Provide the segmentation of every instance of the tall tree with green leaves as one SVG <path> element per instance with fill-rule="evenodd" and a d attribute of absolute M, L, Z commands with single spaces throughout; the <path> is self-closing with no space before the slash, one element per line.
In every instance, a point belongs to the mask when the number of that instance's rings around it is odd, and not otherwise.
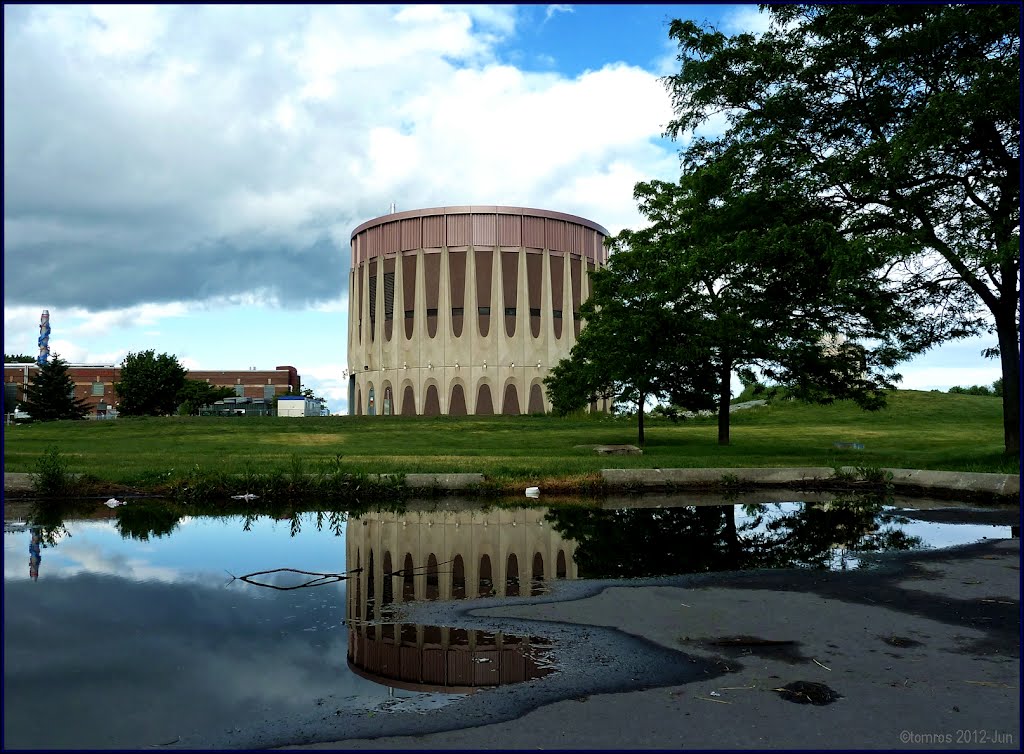
<path fill-rule="evenodd" d="M 20 406 L 35 420 L 41 421 L 70 419 L 83 419 L 89 411 L 88 403 L 74 396 L 74 382 L 70 375 L 67 362 L 54 354 L 49 361 L 34 372 L 26 389 L 25 399 Z"/>
<path fill-rule="evenodd" d="M 666 134 L 680 138 L 718 112 L 729 121 L 723 137 L 693 139 L 682 152 L 684 164 L 694 166 L 714 161 L 725 146 L 743 154 L 743 178 L 758 185 L 791 183 L 799 193 L 825 201 L 841 212 L 840 232 L 858 241 L 877 263 L 871 273 L 902 299 L 904 309 L 918 314 L 915 327 L 906 327 L 896 336 L 908 352 L 924 350 L 941 342 L 983 332 L 995 334 L 996 344 L 984 354 L 1000 358 L 1003 383 L 1004 444 L 1007 454 L 1019 453 L 1020 373 L 1020 110 L 1020 6 L 1015 4 L 789 5 L 761 6 L 772 18 L 772 27 L 762 35 L 742 34 L 731 36 L 678 19 L 670 25 L 670 36 L 679 44 L 680 73 L 665 78 L 676 114 Z"/>
<path fill-rule="evenodd" d="M 894 296 L 869 275 L 871 255 L 837 231 L 837 215 L 827 202 L 810 200 L 794 190 L 791 183 L 756 185 L 744 180 L 741 153 L 726 149 L 701 166 L 687 168 L 677 184 L 655 181 L 637 184 L 635 195 L 649 225 L 638 231 L 624 230 L 613 240 L 620 263 L 629 256 L 645 269 L 655 262 L 667 271 L 660 279 L 646 274 L 639 284 L 659 290 L 655 296 L 672 312 L 671 321 L 677 329 L 663 328 L 657 337 L 688 344 L 674 353 L 696 360 L 676 367 L 691 372 L 709 368 L 716 375 L 712 396 L 682 395 L 674 403 L 697 410 L 712 400 L 718 409 L 719 444 L 730 444 L 731 373 L 751 378 L 753 368 L 800 399 L 821 403 L 850 398 L 867 410 L 884 407 L 884 392 L 899 377 L 891 370 L 906 351 L 887 334 L 904 326 L 905 311 L 895 305 Z M 872 349 L 834 338 L 840 332 L 847 338 L 872 341 Z"/>
<path fill-rule="evenodd" d="M 544 381 L 554 412 L 563 415 L 599 399 L 629 403 L 637 408 L 639 445 L 645 445 L 644 410 L 648 398 L 686 400 L 692 404 L 708 395 L 713 376 L 702 362 L 691 354 L 694 343 L 671 336 L 687 326 L 680 320 L 689 313 L 676 313 L 670 305 L 672 287 L 668 284 L 672 274 L 667 257 L 612 252 L 607 267 L 591 272 L 591 295 L 579 310 L 586 323 L 568 357 L 556 364 Z"/>
<path fill-rule="evenodd" d="M 36 363 L 37 359 L 36 357 L 20 354 L 12 355 L 4 354 L 4 363 Z"/>
<path fill-rule="evenodd" d="M 142 352 L 128 354 L 122 364 L 120 372 L 121 379 L 113 385 L 119 398 L 118 412 L 123 416 L 170 415 L 175 413 L 179 405 L 178 395 L 185 384 L 187 370 L 180 364 L 175 356 L 165 353 L 157 355 L 153 349 Z"/>

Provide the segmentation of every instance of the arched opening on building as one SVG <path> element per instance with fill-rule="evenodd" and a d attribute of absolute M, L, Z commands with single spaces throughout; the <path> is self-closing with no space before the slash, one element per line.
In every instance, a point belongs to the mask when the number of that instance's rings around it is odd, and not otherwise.
<path fill-rule="evenodd" d="M 506 384 L 501 413 L 505 415 L 518 415 L 521 413 L 517 390 L 514 383 L 510 383 Z"/>
<path fill-rule="evenodd" d="M 391 342 L 393 334 L 394 318 L 396 262 L 395 257 L 385 259 L 383 263 L 384 273 L 383 277 L 384 289 L 384 334 L 386 342 Z"/>
<path fill-rule="evenodd" d="M 355 412 L 357 416 L 363 416 L 362 399 L 361 388 L 357 386 L 355 396 Z"/>
<path fill-rule="evenodd" d="M 406 340 L 412 340 L 413 336 L 415 316 L 415 290 L 417 257 L 413 255 L 402 256 L 403 292 L 404 331 Z"/>
<path fill-rule="evenodd" d="M 424 273 L 426 292 L 426 313 L 427 335 L 432 340 L 437 335 L 438 321 L 438 312 L 441 254 L 425 254 L 424 259 Z"/>
<path fill-rule="evenodd" d="M 411 385 L 407 385 L 404 389 L 402 397 L 401 415 L 406 416 L 416 416 L 416 410 L 413 389 Z"/>
<path fill-rule="evenodd" d="M 517 313 L 518 283 L 519 251 L 514 252 L 502 252 L 500 261 L 501 269 L 501 281 L 502 299 L 504 310 L 504 324 L 507 337 L 512 338 L 516 335 Z"/>
<path fill-rule="evenodd" d="M 519 579 L 519 570 L 517 557 L 514 553 L 510 553 L 507 560 L 506 581 L 506 589 L 505 594 L 508 596 L 519 596 L 520 592 Z"/>
<path fill-rule="evenodd" d="M 481 384 L 478 391 L 477 401 L 475 415 L 492 415 L 494 414 L 490 388 L 487 384 Z"/>
<path fill-rule="evenodd" d="M 402 572 L 403 582 L 402 597 L 403 601 L 411 601 L 415 599 L 414 570 L 413 559 L 411 553 L 407 553 L 405 557 Z"/>
<path fill-rule="evenodd" d="M 438 393 L 436 385 L 432 384 L 427 386 L 423 410 L 423 416 L 436 416 L 440 415 L 440 409 Z"/>
<path fill-rule="evenodd" d="M 368 391 L 367 411 L 367 415 L 370 416 L 376 415 L 375 400 L 375 393 L 374 388 L 371 384 Z"/>
<path fill-rule="evenodd" d="M 439 593 L 438 560 L 432 552 L 428 557 L 426 573 L 426 599 L 431 600 L 437 600 Z"/>
<path fill-rule="evenodd" d="M 374 555 L 371 548 L 368 557 L 367 592 L 366 607 L 366 621 L 372 621 L 375 616 L 375 592 Z"/>
<path fill-rule="evenodd" d="M 475 254 L 475 272 L 478 306 L 477 317 L 479 334 L 480 338 L 486 338 L 489 332 L 492 273 L 492 251 L 476 249 Z"/>
<path fill-rule="evenodd" d="M 558 551 L 556 563 L 556 578 L 566 578 L 567 574 L 567 569 L 565 553 L 562 549 Z"/>
<path fill-rule="evenodd" d="M 452 387 L 448 414 L 454 416 L 466 416 L 467 410 L 465 396 L 465 392 L 461 384 L 455 383 Z"/>
<path fill-rule="evenodd" d="M 357 572 L 355 580 L 356 587 L 355 592 L 355 618 L 362 618 L 362 591 L 361 566 L 361 552 L 357 547 L 356 552 L 356 568 Z"/>
<path fill-rule="evenodd" d="M 565 256 L 552 254 L 549 259 L 551 280 L 552 312 L 552 327 L 555 340 L 561 339 L 563 318 L 563 292 Z"/>
<path fill-rule="evenodd" d="M 383 572 L 381 607 L 391 604 L 394 600 L 393 590 L 392 561 L 390 552 L 386 550 L 383 560 Z"/>
<path fill-rule="evenodd" d="M 543 592 L 544 571 L 543 562 L 543 558 L 540 552 L 536 552 L 533 559 L 531 577 L 531 595 L 535 596 Z"/>
<path fill-rule="evenodd" d="M 540 414 L 544 413 L 543 396 L 542 389 L 540 384 L 535 383 L 530 387 L 528 414 Z"/>
<path fill-rule="evenodd" d="M 466 581 L 464 560 L 461 555 L 456 555 L 453 561 L 452 568 L 452 599 L 464 599 L 466 596 Z"/>
<path fill-rule="evenodd" d="M 482 597 L 491 596 L 494 592 L 492 574 L 491 563 L 489 555 L 485 554 L 481 556 L 480 564 L 478 590 L 478 596 Z"/>
<path fill-rule="evenodd" d="M 570 257 L 569 264 L 570 274 L 573 328 L 575 337 L 578 340 L 580 329 L 580 325 L 579 310 L 581 302 L 581 259 Z"/>
<path fill-rule="evenodd" d="M 391 385 L 386 385 L 383 392 L 382 409 L 382 415 L 388 416 L 392 415 L 393 407 L 393 395 Z"/>
<path fill-rule="evenodd" d="M 543 268 L 543 258 L 541 254 L 528 252 L 526 256 L 527 290 L 529 308 L 531 337 L 535 339 L 539 338 L 541 329 L 542 284 Z"/>
<path fill-rule="evenodd" d="M 452 333 L 453 337 L 458 338 L 462 336 L 465 313 L 466 267 L 466 251 L 450 251 L 448 256 L 449 266 L 449 275 Z"/>
<path fill-rule="evenodd" d="M 423 627 L 423 647 L 436 650 L 441 648 L 443 641 L 443 637 L 444 629 L 439 626 L 434 626 L 428 625 Z M 422 669 L 424 682 L 430 682 L 443 684 L 444 680 L 443 674 L 438 672 L 436 668 L 430 666 L 425 663 Z M 432 671 L 437 673 L 437 676 L 431 677 Z"/>

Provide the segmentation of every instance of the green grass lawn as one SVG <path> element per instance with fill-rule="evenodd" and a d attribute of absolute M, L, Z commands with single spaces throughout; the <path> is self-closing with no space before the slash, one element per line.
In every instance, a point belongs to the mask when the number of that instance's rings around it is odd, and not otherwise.
<path fill-rule="evenodd" d="M 438 417 L 376 417 L 256 418 L 179 417 L 43 423 L 5 427 L 4 467 L 7 472 L 33 472 L 42 453 L 55 447 L 69 463 L 69 470 L 120 484 L 150 485 L 162 475 L 180 475 L 197 467 L 202 472 L 238 473 L 290 469 L 296 456 L 310 469 L 341 456 L 342 470 L 355 473 L 434 472 L 482 472 L 490 478 L 540 479 L 563 478 L 591 474 L 603 468 L 638 468 L 828 466 L 844 465 L 1019 473 L 1019 460 L 1002 454 L 1001 402 L 998 398 L 911 391 L 892 392 L 887 410 L 866 412 L 847 402 L 821 407 L 785 401 L 732 414 L 732 445 L 719 447 L 714 417 L 678 422 L 647 418 L 647 442 L 642 456 L 597 456 L 587 445 L 637 442 L 636 419 L 606 416 Z M 837 450 L 835 441 L 864 443 L 864 450 Z"/>

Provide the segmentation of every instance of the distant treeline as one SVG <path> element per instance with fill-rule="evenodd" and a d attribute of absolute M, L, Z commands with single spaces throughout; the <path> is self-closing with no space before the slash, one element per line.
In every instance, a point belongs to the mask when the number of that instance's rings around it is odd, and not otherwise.
<path fill-rule="evenodd" d="M 993 382 L 991 387 L 975 385 L 970 387 L 955 386 L 950 388 L 947 392 L 953 394 L 979 395 L 986 396 L 1003 397 L 1003 380 L 1000 378 Z"/>

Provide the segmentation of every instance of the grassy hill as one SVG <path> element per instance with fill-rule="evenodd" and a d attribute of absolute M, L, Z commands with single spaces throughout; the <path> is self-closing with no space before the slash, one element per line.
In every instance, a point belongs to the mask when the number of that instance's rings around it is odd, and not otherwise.
<path fill-rule="evenodd" d="M 1019 460 L 1002 455 L 1001 402 L 998 398 L 913 391 L 892 392 L 888 408 L 872 414 L 844 401 L 831 406 L 813 406 L 786 401 L 733 413 L 731 446 L 717 446 L 715 418 L 697 418 L 675 424 L 663 419 L 647 420 L 647 442 L 642 456 L 597 456 L 590 445 L 636 442 L 636 419 L 604 416 L 440 417 L 366 417 L 266 418 L 175 417 L 41 423 L 5 427 L 4 466 L 6 472 L 32 472 L 45 450 L 55 447 L 69 463 L 69 470 L 120 484 L 150 486 L 158 480 L 192 471 L 234 473 L 294 470 L 298 461 L 311 471 L 319 464 L 338 462 L 345 472 L 482 472 L 490 477 L 542 479 L 584 475 L 606 468 L 757 467 L 790 466 L 874 466 L 1019 473 Z M 836 449 L 833 442 L 862 442 L 864 450 Z"/>

